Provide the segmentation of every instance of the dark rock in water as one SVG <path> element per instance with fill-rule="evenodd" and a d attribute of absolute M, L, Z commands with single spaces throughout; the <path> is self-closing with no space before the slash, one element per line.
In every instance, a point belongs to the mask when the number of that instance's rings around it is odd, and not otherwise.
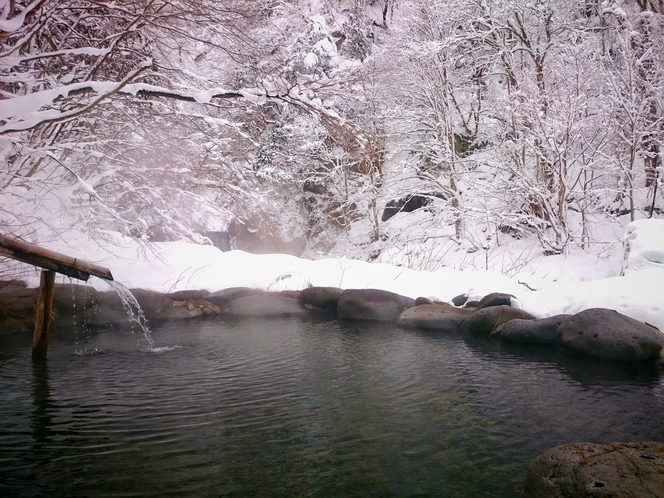
<path fill-rule="evenodd" d="M 318 287 L 314 286 L 303 289 L 300 293 L 300 301 L 307 307 L 312 307 L 332 312 L 336 312 L 338 302 L 344 290 L 336 287 Z"/>
<path fill-rule="evenodd" d="M 205 297 L 206 300 L 222 308 L 228 303 L 235 299 L 243 297 L 262 293 L 262 291 L 246 287 L 234 287 L 225 289 L 209 294 Z"/>
<path fill-rule="evenodd" d="M 301 292 L 300 290 L 281 290 L 283 291 L 275 292 L 270 293 L 276 295 L 283 297 L 287 297 L 295 299 L 300 300 L 300 296 Z"/>
<path fill-rule="evenodd" d="M 4 324 L 1 330 L 4 332 L 22 331 L 24 328 L 21 322 L 34 320 L 34 314 L 37 297 L 37 289 L 32 289 L 26 288 L 24 284 L 20 282 L 11 281 L 9 282 L 0 282 L 0 320 Z"/>
<path fill-rule="evenodd" d="M 34 319 L 32 316 L 31 318 L 23 319 L 0 318 L 0 334 L 5 334 L 24 333 L 26 334 L 34 332 Z"/>
<path fill-rule="evenodd" d="M 19 319 L 34 317 L 35 306 L 37 299 L 36 295 L 28 297 L 15 297 L 6 295 L 0 298 L 0 318 Z"/>
<path fill-rule="evenodd" d="M 434 304 L 434 303 L 431 299 L 424 297 L 421 296 L 415 299 L 415 306 L 418 306 L 430 304 Z"/>
<path fill-rule="evenodd" d="M 535 317 L 526 312 L 506 305 L 500 306 L 492 306 L 478 310 L 471 314 L 462 324 L 461 329 L 462 333 L 468 333 L 479 336 L 488 337 L 494 330 L 499 325 L 514 319 L 535 319 Z"/>
<path fill-rule="evenodd" d="M 78 322 L 85 327 L 96 328 L 100 328 L 121 325 L 128 325 L 131 321 L 131 317 L 125 311 L 109 308 L 102 305 L 98 306 L 94 306 L 85 310 L 82 314 L 75 316 L 70 316 L 64 315 L 57 318 L 56 323 L 60 327 L 68 327 L 77 325 Z"/>
<path fill-rule="evenodd" d="M 131 292 L 139 304 L 144 314 L 147 318 L 151 317 L 172 305 L 172 301 L 163 293 L 141 289 L 131 289 Z M 109 291 L 99 294 L 100 306 L 124 312 L 124 306 L 121 299 L 115 291 Z"/>
<path fill-rule="evenodd" d="M 495 292 L 487 295 L 482 298 L 477 305 L 477 309 L 482 309 L 487 307 L 496 306 L 500 306 L 504 305 L 511 306 L 511 301 L 515 296 L 509 294 L 503 293 Z"/>
<path fill-rule="evenodd" d="M 637 361 L 658 357 L 664 343 L 664 335 L 655 328 L 612 310 L 600 308 L 593 308 L 581 312 L 564 321 L 559 328 L 561 343 L 572 351 L 603 359 L 623 361 Z"/>
<path fill-rule="evenodd" d="M 604 445 L 587 443 L 567 444 L 553 448 L 538 456 L 530 465 L 527 471 L 523 498 L 619 497 L 664 498 L 664 442 L 643 442 L 641 443 L 613 443 Z"/>
<path fill-rule="evenodd" d="M 162 310 L 154 317 L 159 320 L 182 320 L 201 317 L 205 314 L 203 309 L 199 307 L 175 306 Z"/>
<path fill-rule="evenodd" d="M 253 317 L 262 316 L 279 316 L 298 315 L 308 312 L 297 299 L 269 294 L 257 294 L 239 298 L 232 301 L 225 306 L 221 312 L 223 315 Z"/>
<path fill-rule="evenodd" d="M 474 311 L 461 308 L 456 308 L 448 304 L 424 304 L 407 309 L 402 312 L 398 320 L 398 325 L 405 327 L 423 328 L 441 330 L 448 332 L 458 332 L 461 325 Z"/>
<path fill-rule="evenodd" d="M 169 294 L 165 297 L 166 300 L 158 311 L 154 314 L 153 318 L 160 320 L 175 320 L 191 318 L 196 318 L 200 316 L 215 315 L 220 314 L 220 308 L 214 304 L 206 300 L 204 296 L 210 294 L 205 291 L 181 291 L 181 292 Z"/>
<path fill-rule="evenodd" d="M 462 306 L 466 303 L 468 299 L 468 295 L 466 294 L 460 294 L 462 295 L 455 296 L 451 301 L 454 305 L 458 307 Z"/>
<path fill-rule="evenodd" d="M 166 295 L 170 302 L 168 308 L 163 308 L 157 313 L 156 317 L 160 319 L 167 319 L 172 315 L 174 319 L 193 318 L 203 315 L 216 315 L 220 314 L 220 308 L 215 304 L 205 299 L 210 293 L 206 291 L 190 290 L 171 293 Z M 168 311 L 174 308 L 186 308 L 188 313 L 182 310 L 176 311 Z"/>
<path fill-rule="evenodd" d="M 171 299 L 162 293 L 158 292 L 141 289 L 132 289 L 131 291 L 141 307 L 142 310 L 146 317 L 149 317 L 171 306 Z"/>
<path fill-rule="evenodd" d="M 90 286 L 74 284 L 55 284 L 54 293 L 53 309 L 60 314 L 72 314 L 78 312 L 96 305 L 100 302 L 100 293 L 94 288 Z"/>
<path fill-rule="evenodd" d="M 37 288 L 27 288 L 24 282 L 13 280 L 11 281 L 0 281 L 0 303 L 5 298 L 22 298 L 36 296 L 37 292 Z"/>
<path fill-rule="evenodd" d="M 415 305 L 415 300 L 392 292 L 375 289 L 346 289 L 342 294 L 338 302 L 337 313 L 339 318 L 362 320 L 387 321 L 392 321 L 396 320 L 404 309 Z"/>
<path fill-rule="evenodd" d="M 513 319 L 497 326 L 490 337 L 511 342 L 521 343 L 542 344 L 556 344 L 560 343 L 558 329 L 561 323 L 572 315 L 563 314 L 541 319 Z"/>
<path fill-rule="evenodd" d="M 194 307 L 201 310 L 205 316 L 212 316 L 220 314 L 220 308 L 212 303 L 203 299 L 198 301 L 194 303 Z"/>

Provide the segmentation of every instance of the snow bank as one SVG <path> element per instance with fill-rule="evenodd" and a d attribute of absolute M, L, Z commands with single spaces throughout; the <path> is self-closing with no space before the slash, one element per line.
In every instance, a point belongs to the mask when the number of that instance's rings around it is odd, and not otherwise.
<path fill-rule="evenodd" d="M 626 275 L 632 272 L 653 269 L 664 269 L 664 220 L 658 219 L 643 219 L 631 223 L 627 226 L 623 241 L 625 254 L 624 255 L 623 269 L 622 273 Z"/>
<path fill-rule="evenodd" d="M 624 276 L 579 282 L 539 280 L 536 292 L 530 289 L 519 280 L 492 271 L 441 269 L 433 272 L 417 271 L 398 266 L 340 258 L 308 260 L 282 254 L 254 255 L 240 251 L 222 252 L 215 247 L 179 242 L 155 244 L 153 252 L 147 252 L 130 239 L 110 232 L 107 239 L 114 244 L 107 250 L 81 235 L 43 245 L 51 249 L 95 262 L 110 269 L 115 279 L 130 288 L 140 288 L 162 292 L 190 289 L 205 289 L 212 292 L 226 288 L 242 286 L 274 291 L 302 289 L 311 285 L 347 288 L 374 288 L 388 290 L 414 298 L 421 296 L 448 302 L 456 295 L 467 294 L 470 299 L 478 299 L 491 292 L 507 292 L 517 297 L 515 305 L 539 317 L 565 313 L 573 314 L 588 308 L 601 307 L 615 310 L 664 330 L 664 304 L 659 290 L 664 280 L 664 254 L 664 220 L 644 220 L 629 225 L 625 239 L 629 245 L 628 270 Z M 109 289 L 105 282 L 92 278 L 90 284 L 102 291 Z M 30 286 L 38 286 L 39 280 L 37 274 L 27 279 Z M 67 277 L 58 277 L 63 281 L 68 281 Z"/>

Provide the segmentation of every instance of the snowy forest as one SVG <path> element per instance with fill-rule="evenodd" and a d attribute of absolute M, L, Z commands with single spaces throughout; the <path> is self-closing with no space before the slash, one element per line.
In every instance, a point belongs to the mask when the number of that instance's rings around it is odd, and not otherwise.
<path fill-rule="evenodd" d="M 147 251 L 154 243 L 181 239 L 209 245 L 211 232 L 227 233 L 231 247 L 258 252 L 285 252 L 305 257 L 345 256 L 430 270 L 449 264 L 507 271 L 533 255 L 564 255 L 574 251 L 598 251 L 618 243 L 628 222 L 662 215 L 664 200 L 661 184 L 664 140 L 664 0 L 0 0 L 0 231 L 37 243 L 66 238 L 69 231 L 83 232 L 111 251 L 117 233 L 140 242 Z"/>

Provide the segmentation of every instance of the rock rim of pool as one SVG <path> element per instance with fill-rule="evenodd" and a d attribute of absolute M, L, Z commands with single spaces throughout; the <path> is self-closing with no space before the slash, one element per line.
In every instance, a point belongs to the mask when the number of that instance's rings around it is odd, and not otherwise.
<path fill-rule="evenodd" d="M 588 443 L 567 444 L 551 448 L 534 459 L 527 469 L 523 498 L 602 497 L 622 497 L 661 498 L 664 494 L 664 442 L 638 442 L 632 443 L 592 444 Z"/>
<path fill-rule="evenodd" d="M 425 298 L 414 299 L 392 292 L 376 289 L 344 289 L 333 287 L 310 287 L 301 291 L 270 292 L 244 287 L 235 287 L 211 293 L 204 290 L 191 290 L 165 293 L 136 289 L 132 290 L 147 320 L 151 322 L 196 319 L 206 317 L 258 317 L 273 318 L 319 314 L 344 320 L 392 323 L 402 327 L 424 329 L 450 333 L 459 332 L 463 335 L 555 348 L 601 360 L 632 362 L 658 360 L 663 363 L 664 334 L 657 329 L 613 310 L 597 308 L 582 311 L 574 315 L 561 315 L 538 319 L 525 311 L 504 303 L 513 303 L 513 296 L 497 292 L 490 293 L 481 300 L 479 307 L 469 307 L 467 302 L 456 301 L 463 307 L 448 303 L 437 303 Z M 91 328 L 130 324 L 133 318 L 126 314 L 121 301 L 114 291 L 99 292 L 89 286 L 56 285 L 54 305 L 55 314 L 54 327 L 86 326 Z M 32 332 L 37 289 L 30 289 L 20 282 L 0 282 L 0 329 L 1 333 Z"/>

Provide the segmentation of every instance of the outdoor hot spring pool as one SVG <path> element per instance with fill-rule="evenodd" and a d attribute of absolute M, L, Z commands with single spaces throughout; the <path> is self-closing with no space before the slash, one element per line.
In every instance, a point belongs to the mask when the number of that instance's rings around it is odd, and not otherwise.
<path fill-rule="evenodd" d="M 527 466 L 537 454 L 562 443 L 664 440 L 664 381 L 655 367 L 635 368 L 594 362 L 540 349 L 516 348 L 484 340 L 474 342 L 435 332 L 404 330 L 392 326 L 298 319 L 224 321 L 218 319 L 166 324 L 152 328 L 156 352 L 144 352 L 141 336 L 125 330 L 103 330 L 84 334 L 60 330 L 53 332 L 46 366 L 33 365 L 30 358 L 30 337 L 3 335 L 0 355 L 0 496 L 102 496 L 377 497 L 519 497 Z M 86 348 L 94 354 L 73 354 Z"/>

